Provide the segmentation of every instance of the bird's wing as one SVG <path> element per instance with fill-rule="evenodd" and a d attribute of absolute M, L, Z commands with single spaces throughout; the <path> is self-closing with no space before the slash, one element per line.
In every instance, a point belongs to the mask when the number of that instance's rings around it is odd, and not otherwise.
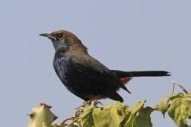
<path fill-rule="evenodd" d="M 116 90 L 119 88 L 121 88 L 125 90 L 130 93 L 132 93 L 125 87 L 124 83 L 125 84 L 132 78 L 126 77 L 121 79 L 114 73 L 105 66 L 102 64 L 97 60 L 92 57 L 87 55 L 85 58 L 81 59 L 77 58 L 73 59 L 73 65 L 77 67 L 74 68 L 76 69 L 83 75 L 81 76 L 85 76 L 85 78 L 90 80 L 90 82 L 94 82 L 96 86 L 107 87 L 109 86 L 110 87 L 114 88 Z"/>
<path fill-rule="evenodd" d="M 104 65 L 100 62 L 94 58 L 88 55 L 84 55 L 81 57 L 83 58 L 74 56 L 71 58 L 73 62 L 79 64 L 88 68 L 90 68 L 95 71 L 97 72 L 104 73 L 108 73 L 109 75 L 110 71 L 110 70 Z"/>
<path fill-rule="evenodd" d="M 83 58 L 77 57 L 75 57 L 75 56 L 71 58 L 71 61 L 72 69 L 77 72 L 83 76 L 85 76 L 84 78 L 91 80 L 89 81 L 102 82 L 110 82 L 107 80 L 111 80 L 115 77 L 114 76 L 107 67 L 102 64 L 98 61 L 90 56 L 86 55 L 88 56 L 83 56 Z"/>

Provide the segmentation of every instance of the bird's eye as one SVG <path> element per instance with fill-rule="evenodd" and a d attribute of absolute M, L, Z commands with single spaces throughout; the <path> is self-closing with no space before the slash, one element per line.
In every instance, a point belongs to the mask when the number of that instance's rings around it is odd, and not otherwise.
<path fill-rule="evenodd" d="M 57 36 L 56 34 L 57 38 L 62 38 L 63 36 L 63 34 L 57 34 Z"/>

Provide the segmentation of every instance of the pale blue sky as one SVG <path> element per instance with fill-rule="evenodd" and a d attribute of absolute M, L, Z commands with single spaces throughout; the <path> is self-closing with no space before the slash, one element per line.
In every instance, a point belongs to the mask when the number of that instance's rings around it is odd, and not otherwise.
<path fill-rule="evenodd" d="M 75 108 L 82 104 L 82 100 L 67 91 L 57 77 L 52 67 L 52 63 L 54 52 L 53 46 L 49 40 L 38 36 L 39 33 L 45 32 L 49 32 L 60 29 L 66 29 L 76 34 L 89 49 L 89 53 L 91 54 L 110 68 L 114 69 L 129 70 L 152 70 L 161 69 L 170 71 L 173 76 L 166 78 L 134 78 L 128 85 L 132 95 L 130 95 L 122 90 L 120 92 L 124 99 L 126 104 L 131 104 L 140 99 L 146 99 L 148 105 L 154 105 L 165 95 L 171 92 L 172 89 L 171 80 L 175 80 L 181 82 L 186 89 L 191 89 L 191 78 L 190 80 L 191 64 L 190 56 L 191 40 L 191 0 L 162 0 L 158 1 L 152 0 L 123 0 L 119 1 L 109 0 L 98 0 L 94 1 L 90 0 L 56 0 L 33 0 L 29 1 L 23 0 L 5 0 L 0 2 L 0 32 L 1 38 L 0 55 L 1 59 L 0 66 L 0 96 L 1 104 L 0 108 L 1 118 L 1 126 L 10 126 L 25 127 L 27 123 L 28 118 L 26 114 L 31 112 L 31 108 L 40 102 L 44 102 L 53 106 L 53 110 L 59 118 L 58 121 L 72 115 Z M 170 119 L 165 119 L 158 113 L 154 113 L 153 118 L 154 127 L 171 127 L 175 126 Z M 103 100 L 104 103 L 113 102 Z"/>

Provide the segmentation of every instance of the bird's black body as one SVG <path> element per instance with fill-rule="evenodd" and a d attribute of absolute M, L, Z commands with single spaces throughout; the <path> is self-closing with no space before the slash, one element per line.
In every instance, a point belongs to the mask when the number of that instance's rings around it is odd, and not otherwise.
<path fill-rule="evenodd" d="M 123 84 L 120 84 L 115 74 L 110 72 L 110 70 L 104 66 L 94 59 L 93 59 L 89 56 L 85 57 L 89 58 L 87 64 L 81 64 L 84 63 L 80 61 L 78 62 L 74 59 L 78 59 L 75 55 L 73 56 L 62 56 L 62 52 L 59 56 L 58 53 L 55 56 L 53 64 L 56 72 L 58 76 L 63 83 L 67 88 L 70 91 L 79 97 L 85 100 L 90 100 L 90 98 L 94 97 L 94 99 L 97 99 L 101 97 L 105 98 L 106 97 L 110 97 L 111 99 L 118 100 L 122 101 L 123 100 L 116 92 L 116 90 L 118 90 L 120 86 L 123 88 Z M 96 64 L 100 66 L 99 70 L 96 68 Z M 82 59 L 80 60 L 85 60 L 84 62 L 87 62 L 86 59 Z M 105 68 L 101 71 L 100 68 Z"/>
<path fill-rule="evenodd" d="M 45 36 L 52 40 L 53 44 L 55 48 L 55 55 L 53 65 L 56 72 L 58 76 L 62 82 L 67 88 L 72 93 L 86 101 L 91 100 L 105 98 L 109 98 L 114 100 L 123 101 L 123 99 L 117 92 L 118 89 L 121 88 L 129 92 L 125 85 L 132 77 L 149 76 L 169 76 L 168 72 L 164 71 L 137 71 L 127 72 L 116 70 L 111 70 L 92 57 L 88 54 L 87 49 L 77 37 L 73 34 L 67 31 L 61 30 L 62 31 L 57 31 L 50 34 L 41 34 L 41 36 Z"/>

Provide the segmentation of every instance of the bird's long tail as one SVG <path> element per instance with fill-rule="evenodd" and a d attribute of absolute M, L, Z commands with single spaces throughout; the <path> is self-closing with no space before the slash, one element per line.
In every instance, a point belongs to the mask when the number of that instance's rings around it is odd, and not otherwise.
<path fill-rule="evenodd" d="M 131 93 L 125 86 L 126 83 L 130 81 L 133 77 L 155 77 L 166 76 L 170 76 L 170 73 L 166 71 L 130 71 L 128 72 L 116 70 L 111 70 L 112 74 L 113 73 L 118 77 L 121 84 L 120 83 L 120 88 L 124 89 L 125 90 L 129 93 Z"/>
<path fill-rule="evenodd" d="M 116 70 L 110 70 L 117 75 L 117 77 L 121 78 L 124 77 L 155 77 L 166 76 L 170 76 L 170 73 L 166 71 L 130 71 L 128 72 Z"/>

